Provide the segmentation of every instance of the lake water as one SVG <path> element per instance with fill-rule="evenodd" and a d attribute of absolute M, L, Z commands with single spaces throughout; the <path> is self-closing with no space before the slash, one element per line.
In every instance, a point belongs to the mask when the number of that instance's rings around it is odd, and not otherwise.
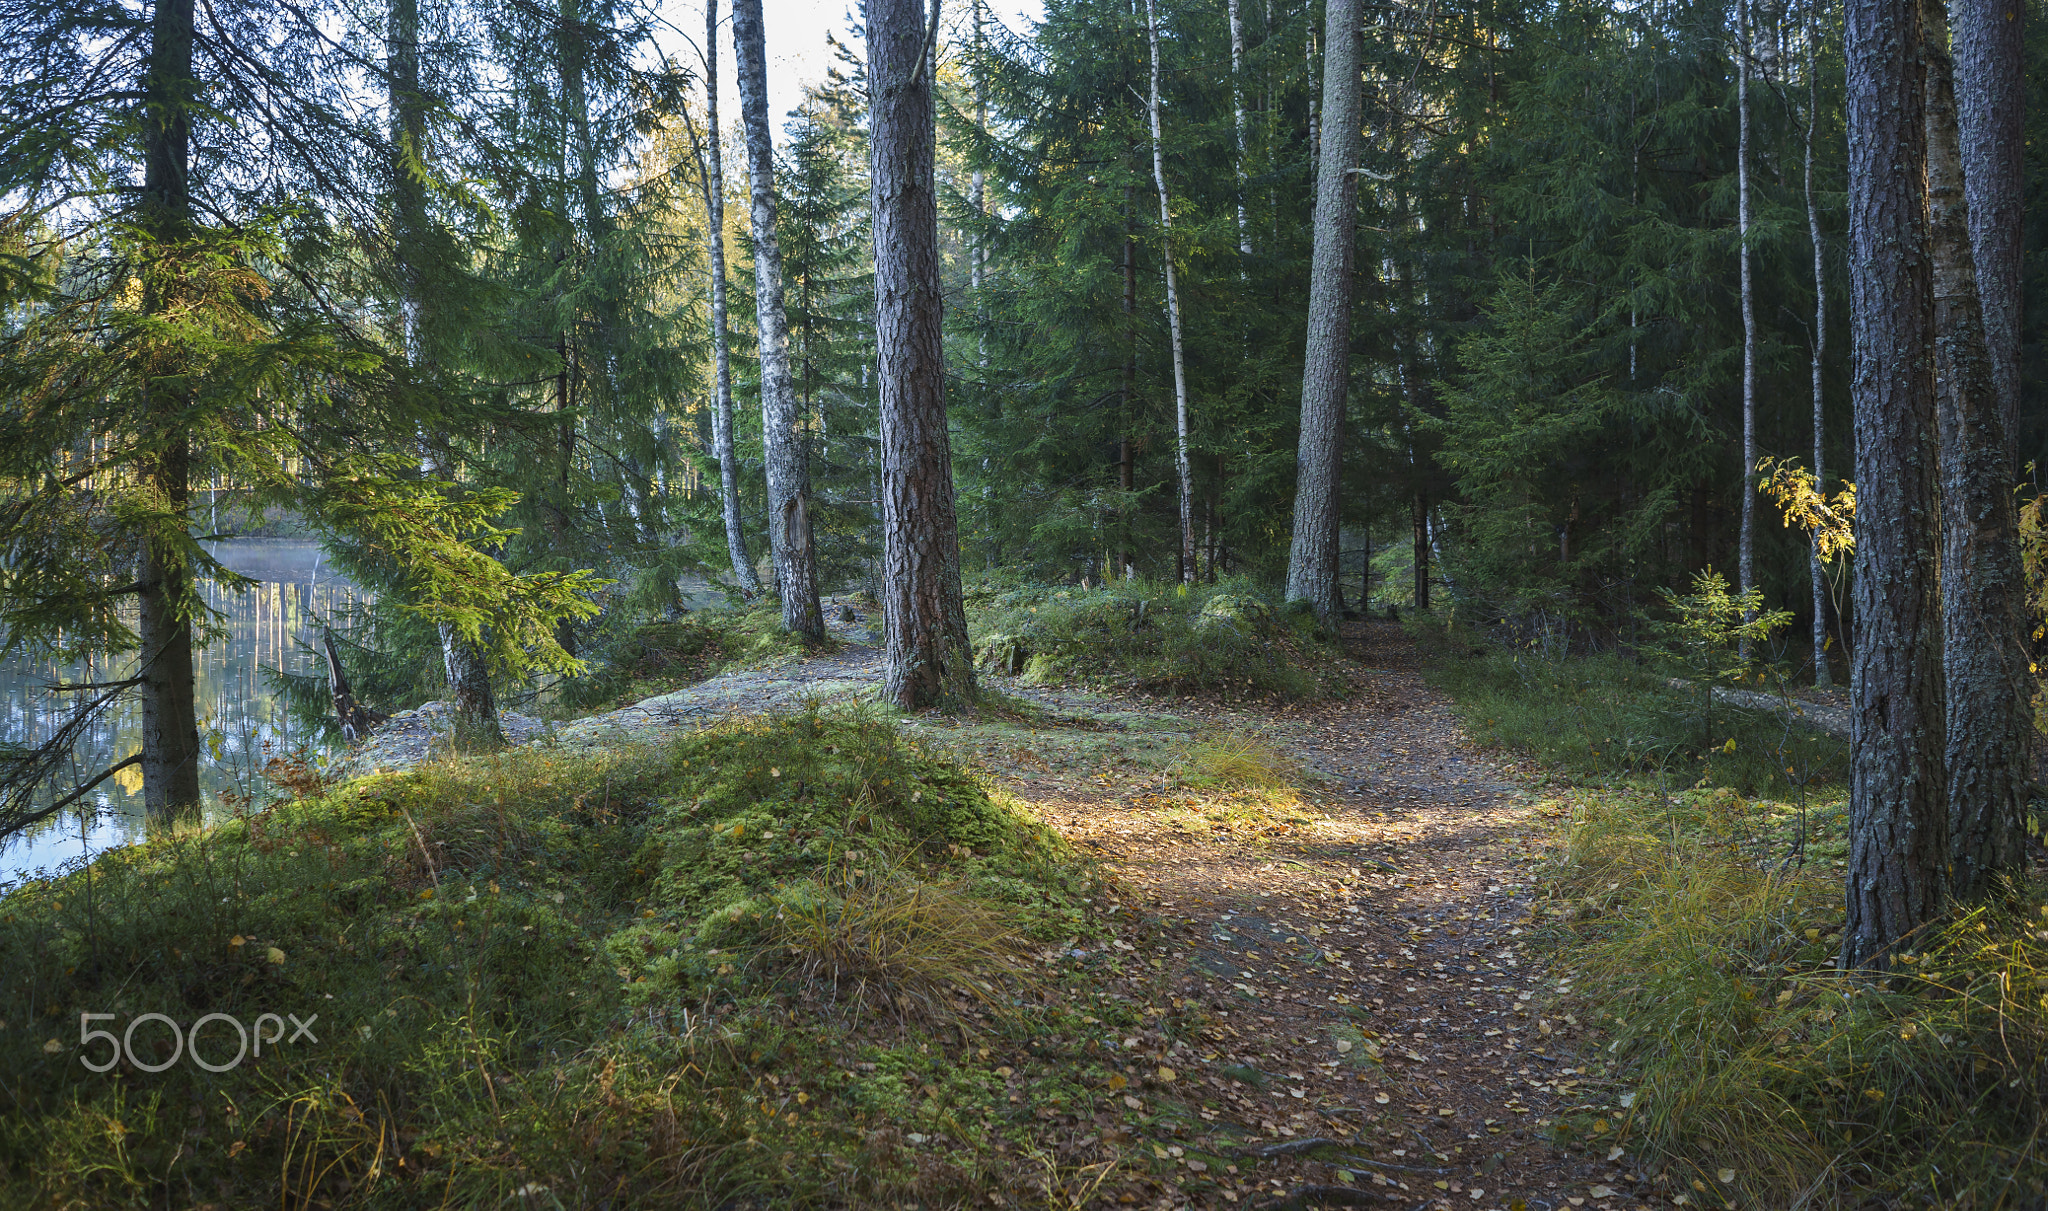
<path fill-rule="evenodd" d="M 211 550 L 228 568 L 259 582 L 241 593 L 206 582 L 206 600 L 225 615 L 229 637 L 198 652 L 198 711 L 203 753 L 201 779 L 207 816 L 225 811 L 222 793 L 244 795 L 267 786 L 259 771 L 266 760 L 305 749 L 319 751 L 320 737 L 289 719 L 265 677 L 265 670 L 309 671 L 321 663 L 299 643 L 317 643 L 320 623 L 357 594 L 354 587 L 328 570 L 318 544 L 295 540 L 241 539 L 212 544 Z M 97 788 L 92 799 L 27 833 L 0 842 L 0 890 L 29 871 L 52 868 L 145 836 L 139 769 L 131 766 Z M 31 744 L 48 735 L 67 714 L 70 695 L 54 696 L 40 688 L 53 681 L 117 679 L 132 672 L 133 658 L 68 666 L 16 658 L 0 664 L 0 740 Z M 129 699 L 104 716 L 75 752 L 76 784 L 139 749 L 139 704 Z"/>

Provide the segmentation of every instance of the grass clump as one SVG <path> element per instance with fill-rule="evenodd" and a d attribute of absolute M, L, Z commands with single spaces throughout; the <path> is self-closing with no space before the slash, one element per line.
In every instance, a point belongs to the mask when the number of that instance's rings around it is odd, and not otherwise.
<path fill-rule="evenodd" d="M 660 749 L 571 760 L 539 747 L 367 779 L 242 819 L 109 853 L 85 869 L 16 889 L 0 905 L 0 1206 L 215 1206 L 850 1205 L 962 1195 L 977 1179 L 969 1143 L 945 1167 L 887 1142 L 909 1129 L 969 1142 L 1045 1131 L 991 1071 L 956 1056 L 971 1030 L 988 1053 L 1010 1030 L 1027 1039 L 1060 1037 L 1077 1017 L 1018 973 L 1012 960 L 1033 939 L 1092 936 L 1088 874 L 1050 833 L 876 716 L 812 712 L 728 722 Z M 312 1022 L 310 1037 L 277 1042 L 216 1072 L 236 1052 L 235 1022 L 211 1021 L 188 1047 L 153 1013 L 187 1031 L 210 1013 L 253 1027 L 264 1013 Z M 80 1045 L 81 1014 L 132 1042 L 107 1073 L 105 1040 Z M 1067 1088 L 1014 1045 L 1017 1081 Z"/>
<path fill-rule="evenodd" d="M 1173 695 L 1207 695 L 1229 700 L 1260 698 L 1313 699 L 1343 692 L 1343 680 L 1336 671 L 1338 651 L 1307 613 L 1287 607 L 1261 587 L 1237 577 L 1213 585 L 1155 586 L 1132 582 L 1093 588 L 1046 586 L 984 590 L 970 595 L 970 628 L 980 666 L 1037 683 L 1077 682 L 1111 689 Z"/>
<path fill-rule="evenodd" d="M 1565 1123 L 1564 1131 L 1659 1158 L 1660 1181 L 1695 1205 L 1858 1205 L 1875 1195 L 1888 1204 L 1976 1208 L 2035 1206 L 2048 1196 L 2048 1158 L 2041 1153 L 2048 1103 L 2048 906 L 2039 887 L 2012 887 L 1998 903 L 1962 909 L 1909 945 L 1887 979 L 1835 970 L 1841 914 L 1840 874 L 1784 838 L 1759 849 L 1766 828 L 1729 827 L 1732 795 L 1723 791 L 1676 797 L 1620 792 L 1580 795 L 1556 880 L 1559 956 L 1575 983 L 1563 1007 L 1586 1016 L 1598 1035 L 1585 1049 L 1614 1062 L 1612 1100 Z M 1821 846 L 1838 845 L 1842 832 L 1829 813 Z"/>
<path fill-rule="evenodd" d="M 1455 698 L 1465 728 L 1480 742 L 1528 753 L 1543 765 L 1583 777 L 1649 776 L 1666 785 L 1725 786 L 1746 794 L 1774 793 L 1797 796 L 1839 781 L 1847 772 L 1847 744 L 1768 710 L 1744 708 L 1709 696 L 1702 688 L 1673 683 L 1673 670 L 1615 653 L 1567 655 L 1536 645 L 1510 647 L 1496 644 L 1467 629 L 1433 626 L 1424 618 L 1411 628 L 1432 658 L 1426 671 L 1432 683 Z M 1768 675 L 1750 689 L 1786 688 Z"/>

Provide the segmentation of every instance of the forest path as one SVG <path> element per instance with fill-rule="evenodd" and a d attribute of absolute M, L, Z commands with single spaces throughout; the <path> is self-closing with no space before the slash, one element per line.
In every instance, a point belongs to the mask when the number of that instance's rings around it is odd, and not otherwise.
<path fill-rule="evenodd" d="M 1399 1205 L 1411 1208 L 1632 1208 L 1648 1204 L 1651 1190 L 1602 1144 L 1583 1156 L 1553 1146 L 1543 1127 L 1561 1113 L 1595 1110 L 1574 1056 L 1559 1045 L 1571 1025 L 1542 1018 L 1545 998 L 1559 987 L 1524 946 L 1537 863 L 1554 828 L 1526 775 L 1472 745 L 1446 699 L 1423 681 L 1418 650 L 1395 623 L 1347 624 L 1345 646 L 1357 665 L 1354 693 L 1340 702 L 1256 714 L 1335 784 L 1316 823 L 1250 836 L 1188 828 L 1141 795 L 1039 801 L 1039 809 L 1072 840 L 1103 857 L 1123 895 L 1120 910 L 1150 925 L 1163 976 L 1214 1016 L 1201 1071 L 1177 1073 L 1180 1095 L 1198 1100 L 1224 1154 L 1279 1148 L 1204 1191 L 1196 1180 L 1158 1205 L 1239 1206 Z"/>

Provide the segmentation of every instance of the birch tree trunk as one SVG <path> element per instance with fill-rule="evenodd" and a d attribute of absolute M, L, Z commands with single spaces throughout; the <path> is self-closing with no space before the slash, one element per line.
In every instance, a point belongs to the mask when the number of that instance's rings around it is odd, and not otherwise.
<path fill-rule="evenodd" d="M 1158 196 L 1162 241 L 1162 257 L 1176 402 L 1176 469 L 1178 492 L 1180 582 L 1194 584 L 1197 566 L 1193 513 L 1193 494 L 1189 447 L 1189 409 L 1180 308 L 1173 251 L 1169 187 L 1164 172 L 1160 93 L 1161 69 L 1159 33 L 1154 0 L 1145 0 L 1151 71 L 1148 107 L 1152 146 L 1153 173 Z"/>
<path fill-rule="evenodd" d="M 2021 272 L 2025 143 L 2023 133 L 2026 87 L 2024 63 L 2024 25 L 2028 6 L 2015 0 L 1955 0 L 1952 8 L 1954 69 L 1958 98 L 1958 118 L 1973 256 L 1992 376 L 1999 396 L 2007 439 L 2017 444 L 2021 400 L 2019 338 L 2022 308 Z"/>
<path fill-rule="evenodd" d="M 1350 316 L 1355 224 L 1355 197 L 1361 97 L 1360 62 L 1361 56 L 1358 0 L 1328 0 L 1322 86 L 1324 133 L 1318 170 L 1295 504 L 1287 586 L 1288 599 L 1308 601 L 1323 625 L 1335 626 L 1339 543 L 1339 472 L 1349 373 Z"/>
<path fill-rule="evenodd" d="M 1750 171 L 1751 116 L 1748 92 L 1751 55 L 1749 0 L 1737 0 L 1738 164 L 1738 221 L 1740 300 L 1743 336 L 1742 431 L 1741 501 L 1738 558 L 1739 592 L 1746 594 L 1755 586 L 1754 551 L 1756 437 L 1757 324 L 1753 288 L 1753 258 L 1750 245 L 1752 214 Z M 1751 645 L 1746 635 L 1740 642 L 1742 659 L 1748 660 Z M 1754 611 L 1747 611 L 1745 619 L 1754 618 Z"/>
<path fill-rule="evenodd" d="M 1320 97 L 1316 88 L 1309 88 L 1307 99 L 1307 130 L 1310 158 L 1310 174 L 1313 179 L 1320 179 L 1319 169 L 1322 146 L 1321 123 L 1318 107 Z M 1314 0 L 1306 0 L 1304 7 L 1305 17 L 1305 62 L 1310 80 L 1314 79 L 1316 72 L 1316 42 L 1313 16 Z"/>
<path fill-rule="evenodd" d="M 1932 371 L 1932 282 L 1927 254 L 1921 0 L 1848 0 L 1845 6 L 1855 473 L 1858 495 L 1853 606 L 1850 840 L 1842 961 L 1846 967 L 1884 968 L 1897 941 L 1935 917 L 1946 890 L 1950 847 L 1943 759 L 1942 627 L 1937 579 L 1938 504 L 1935 477 L 1939 459 Z"/>
<path fill-rule="evenodd" d="M 402 339 L 407 363 L 417 372 L 427 370 L 432 359 L 422 335 L 425 308 L 431 303 L 424 278 L 429 220 L 424 186 L 410 161 L 425 154 L 427 138 L 425 100 L 420 78 L 419 47 L 419 0 L 393 0 L 387 37 L 388 97 L 396 159 L 391 166 L 397 270 L 401 280 Z M 503 747 L 501 723 L 487 664 L 478 645 L 467 640 L 456 628 L 444 622 L 438 629 L 448 687 L 450 722 L 455 748 L 466 753 Z M 421 433 L 421 473 L 437 480 L 452 481 L 454 474 L 446 433 Z"/>
<path fill-rule="evenodd" d="M 1247 174 L 1245 163 L 1247 136 L 1247 118 L 1243 78 L 1244 30 L 1241 12 L 1241 0 L 1228 0 L 1228 19 L 1230 43 L 1233 120 L 1233 163 L 1236 191 L 1236 221 L 1240 256 L 1248 260 L 1252 253 L 1246 202 Z"/>
<path fill-rule="evenodd" d="M 981 389 L 986 390 L 986 372 L 989 366 L 987 305 L 984 290 L 988 254 L 985 233 L 979 225 L 974 234 L 970 251 L 970 291 L 975 313 L 977 360 Z M 985 135 L 988 127 L 987 102 L 983 61 L 986 50 L 984 40 L 984 0 L 971 0 L 971 32 L 974 60 L 973 94 L 977 132 Z M 970 204 L 979 223 L 985 223 L 987 216 L 985 171 L 977 164 L 970 177 Z"/>
<path fill-rule="evenodd" d="M 190 612 L 194 606 L 191 567 L 180 542 L 153 536 L 144 538 L 138 577 L 138 625 L 142 735 L 141 763 L 146 811 L 156 818 L 195 808 L 200 803 L 198 741 L 195 706 L 196 679 Z M 194 73 L 194 8 L 192 0 L 158 0 L 151 17 L 151 45 L 143 83 L 146 111 L 154 116 L 144 124 L 143 221 L 155 242 L 169 250 L 189 236 L 193 216 L 189 190 L 190 124 L 187 107 L 199 93 Z M 155 495 L 167 525 L 180 525 L 189 505 L 191 441 L 183 419 L 190 391 L 179 384 L 182 366 L 156 365 L 144 389 L 142 430 L 148 451 L 140 461 L 139 476 Z M 149 279 L 142 302 L 145 314 L 162 315 L 179 309 L 174 272 L 160 267 Z"/>
<path fill-rule="evenodd" d="M 770 537 L 785 629 L 811 639 L 823 639 L 824 629 L 810 516 L 810 483 L 807 454 L 791 377 L 781 255 L 777 234 L 774 158 L 766 86 L 765 34 L 760 0 L 733 0 L 732 11 L 742 115 L 749 163 L 751 232 L 754 244 L 757 326 Z"/>
<path fill-rule="evenodd" d="M 876 268 L 876 306 L 882 471 L 883 601 L 888 657 L 884 697 L 905 710 L 968 706 L 975 696 L 975 679 L 962 598 L 956 516 L 944 393 L 943 298 L 938 254 L 933 77 L 923 53 L 927 37 L 921 0 L 869 0 L 867 11 L 871 109 L 871 198 Z"/>
<path fill-rule="evenodd" d="M 2012 447 L 1989 358 L 1974 263 L 1944 0 L 1926 0 L 1927 180 L 1941 461 L 1943 544 L 1942 575 L 1948 808 L 1951 843 L 1950 893 L 1967 898 L 1989 890 L 1996 875 L 2023 869 L 2033 730 L 2022 569 L 2011 480 Z"/>
<path fill-rule="evenodd" d="M 699 176 L 707 213 L 707 239 L 711 281 L 711 311 L 715 380 L 715 400 L 712 414 L 713 453 L 719 464 L 722 513 L 729 557 L 741 595 L 750 600 L 760 597 L 762 589 L 746 547 L 739 508 L 730 350 L 727 269 L 724 235 L 724 196 L 722 130 L 719 115 L 717 0 L 706 0 L 704 53 L 707 133 L 706 146 L 699 163 Z"/>
<path fill-rule="evenodd" d="M 1812 0 L 1808 15 L 1809 114 L 1805 132 L 1803 186 L 1812 252 L 1816 295 L 1811 360 L 1813 474 L 1817 490 L 1824 490 L 1825 426 L 1823 372 L 1828 323 L 1824 245 L 1814 187 L 1814 139 L 1819 111 L 1818 54 L 1820 33 L 1819 0 Z M 1816 687 L 1829 687 L 1832 683 L 1827 653 L 1827 591 L 1818 530 L 1810 537 L 1809 564 L 1813 614 L 1812 641 Z"/>

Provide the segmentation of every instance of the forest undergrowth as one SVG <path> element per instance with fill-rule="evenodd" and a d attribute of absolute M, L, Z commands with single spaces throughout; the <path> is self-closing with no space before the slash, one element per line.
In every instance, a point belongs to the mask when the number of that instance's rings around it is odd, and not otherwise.
<path fill-rule="evenodd" d="M 1540 792 L 1563 812 L 1561 843 L 1544 871 L 1541 940 L 1560 978 L 1560 1005 L 1596 1026 L 1594 1049 L 1618 1063 L 1625 1117 L 1613 1128 L 1619 1145 L 1656 1158 L 1682 1175 L 1681 1205 L 1840 1206 L 2042 1207 L 2048 1188 L 2048 888 L 2039 876 L 1952 912 L 1906 947 L 1884 979 L 1837 970 L 1848 822 L 1842 745 L 1817 734 L 1798 735 L 1778 716 L 1719 707 L 1709 723 L 1702 695 L 1672 689 L 1667 670 L 1619 655 L 1567 657 L 1501 647 L 1440 623 L 1413 628 L 1430 652 L 1434 680 L 1451 693 L 1475 738 L 1534 754 L 1551 776 Z"/>

